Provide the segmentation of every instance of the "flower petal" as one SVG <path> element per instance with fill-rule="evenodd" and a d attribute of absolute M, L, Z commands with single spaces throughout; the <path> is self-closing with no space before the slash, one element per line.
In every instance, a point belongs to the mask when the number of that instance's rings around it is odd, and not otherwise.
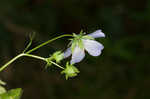
<path fill-rule="evenodd" d="M 64 58 L 66 58 L 70 56 L 71 54 L 71 48 L 67 48 L 67 49 L 64 53 Z"/>
<path fill-rule="evenodd" d="M 87 35 L 90 36 L 94 38 L 105 37 L 105 35 L 100 29 L 98 30 L 97 30 L 94 32 L 90 34 Z"/>
<path fill-rule="evenodd" d="M 84 39 L 86 40 L 83 40 L 84 47 L 89 54 L 93 56 L 99 56 L 101 54 L 101 50 L 103 50 L 104 46 L 100 43 L 96 41 L 92 40 Z"/>
<path fill-rule="evenodd" d="M 81 61 L 85 56 L 84 49 L 82 49 L 78 46 L 77 45 L 72 53 L 71 65 L 72 64 L 77 63 Z"/>

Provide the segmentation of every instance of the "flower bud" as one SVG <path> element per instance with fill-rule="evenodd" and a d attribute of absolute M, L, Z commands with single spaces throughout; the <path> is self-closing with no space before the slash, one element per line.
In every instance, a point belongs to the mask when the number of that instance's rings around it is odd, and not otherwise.
<path fill-rule="evenodd" d="M 60 61 L 64 59 L 64 54 L 60 51 L 56 51 L 52 56 L 46 59 L 47 65 L 46 63 L 46 68 L 52 65 L 51 61 L 56 61 L 56 63 L 60 63 Z"/>
<path fill-rule="evenodd" d="M 71 64 L 70 65 L 67 61 L 66 66 L 66 67 L 61 73 L 61 74 L 65 74 L 65 76 L 67 81 L 69 77 L 73 77 L 77 76 L 77 75 L 80 71 L 74 66 Z"/>
<path fill-rule="evenodd" d="M 55 62 L 58 63 L 62 60 L 64 59 L 63 53 L 60 51 L 56 51 L 52 56 L 53 59 L 57 61 Z"/>

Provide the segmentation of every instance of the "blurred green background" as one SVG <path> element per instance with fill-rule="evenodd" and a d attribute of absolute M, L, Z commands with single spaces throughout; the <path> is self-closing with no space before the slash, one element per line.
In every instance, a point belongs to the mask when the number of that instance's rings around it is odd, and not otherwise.
<path fill-rule="evenodd" d="M 149 60 L 150 56 L 150 27 L 150 0 L 0 0 L 0 65 L 2 65 L 15 56 L 22 52 L 29 40 L 28 35 L 33 32 L 36 32 L 36 36 L 33 43 L 32 47 L 59 35 L 71 33 L 79 33 L 82 28 L 86 33 L 90 33 L 100 28 L 106 34 L 106 38 L 102 38 L 98 39 L 105 47 L 101 56 L 97 57 L 93 57 L 87 54 L 85 59 L 80 63 L 76 65 L 79 69 L 81 73 L 76 77 L 67 81 L 66 81 L 64 76 L 60 74 L 60 69 L 52 67 L 46 70 L 44 69 L 45 63 L 35 59 L 25 57 L 18 60 L 2 72 L 0 74 L 0 78 L 7 83 L 6 89 L 19 88 L 23 88 L 24 92 L 23 93 L 22 99 L 84 99 L 124 99 L 150 99 L 150 64 Z M 58 50 L 62 50 L 66 49 L 68 42 L 68 37 L 54 42 L 34 52 L 34 54 L 47 57 L 55 51 Z"/>

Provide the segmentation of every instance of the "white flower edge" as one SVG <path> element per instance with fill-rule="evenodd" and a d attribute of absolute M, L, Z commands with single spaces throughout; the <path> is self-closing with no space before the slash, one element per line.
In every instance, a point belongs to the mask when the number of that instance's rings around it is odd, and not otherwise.
<path fill-rule="evenodd" d="M 83 41 L 82 39 L 84 46 L 85 50 L 92 56 L 98 56 L 102 53 L 101 52 L 104 48 L 104 46 L 100 43 L 94 40 L 84 39 Z"/>
<path fill-rule="evenodd" d="M 105 34 L 101 31 L 103 30 L 98 29 L 100 30 L 96 30 L 95 32 L 88 34 L 88 36 L 95 38 L 105 37 Z"/>

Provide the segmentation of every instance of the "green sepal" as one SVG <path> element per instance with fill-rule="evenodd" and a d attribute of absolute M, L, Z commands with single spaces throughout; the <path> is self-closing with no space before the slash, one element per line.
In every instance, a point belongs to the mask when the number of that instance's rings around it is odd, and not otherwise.
<path fill-rule="evenodd" d="M 80 34 L 76 35 L 77 34 L 73 33 L 74 38 L 72 39 L 71 40 L 72 46 L 71 44 L 71 49 L 72 53 L 73 53 L 76 46 L 79 46 L 80 49 L 84 49 L 84 45 L 82 39 L 87 39 L 94 40 L 94 38 L 87 35 L 83 36 L 84 34 L 83 29 L 82 31 L 81 29 Z"/>
<path fill-rule="evenodd" d="M 79 46 L 80 49 L 84 49 L 84 45 L 83 44 L 82 39 L 76 39 L 72 41 L 71 49 L 72 53 L 73 53 L 76 46 Z"/>
<path fill-rule="evenodd" d="M 70 38 L 71 39 L 67 39 L 71 41 L 74 39 Z"/>
<path fill-rule="evenodd" d="M 83 33 L 83 29 L 81 29 L 80 34 L 81 35 L 83 35 L 84 31 Z"/>
<path fill-rule="evenodd" d="M 46 58 L 47 65 L 46 63 L 45 68 L 46 69 L 51 66 L 52 66 L 52 63 L 49 61 L 52 61 L 53 58 L 52 57 Z"/>
<path fill-rule="evenodd" d="M 84 46 L 81 38 L 78 42 L 78 44 L 80 49 L 84 49 Z"/>
<path fill-rule="evenodd" d="M 78 41 L 74 40 L 73 39 L 71 47 L 71 51 L 74 52 L 75 47 L 77 46 L 77 42 Z"/>
<path fill-rule="evenodd" d="M 51 61 L 56 61 L 56 63 L 60 63 L 62 59 L 63 61 L 64 57 L 64 54 L 60 51 L 56 51 L 53 55 L 48 58 L 46 58 L 46 61 L 47 63 L 45 67 L 46 69 L 52 65 Z"/>
<path fill-rule="evenodd" d="M 70 65 L 68 61 L 66 64 L 66 68 L 61 72 L 61 74 L 65 74 L 65 77 L 67 81 L 68 79 L 69 78 L 77 76 L 77 75 L 80 71 L 74 66 L 71 64 Z"/>
<path fill-rule="evenodd" d="M 60 51 L 56 51 L 52 56 L 53 59 L 56 60 L 56 63 L 60 63 L 60 61 L 64 59 L 64 56 L 62 52 Z"/>
<path fill-rule="evenodd" d="M 87 39 L 94 40 L 94 38 L 90 36 L 87 35 L 82 37 L 83 39 Z"/>
<path fill-rule="evenodd" d="M 73 34 L 73 37 L 76 37 L 79 36 L 74 33 Z"/>

